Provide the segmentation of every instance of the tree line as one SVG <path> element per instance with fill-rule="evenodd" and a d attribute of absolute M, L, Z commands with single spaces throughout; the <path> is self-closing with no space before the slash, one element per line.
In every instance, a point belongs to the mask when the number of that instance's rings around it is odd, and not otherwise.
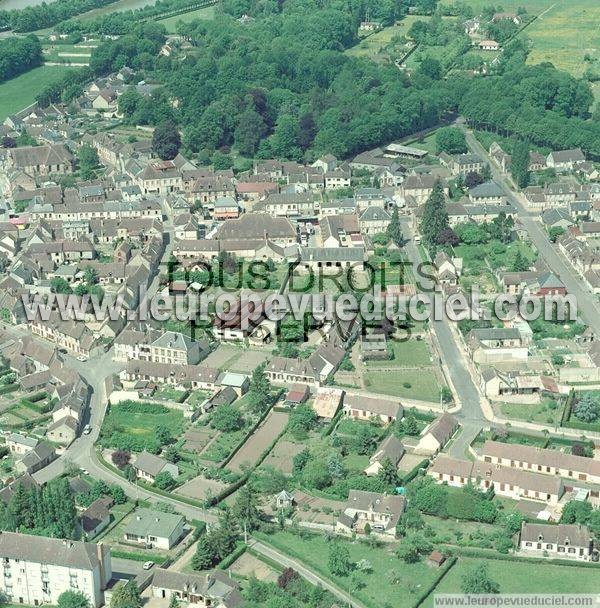
<path fill-rule="evenodd" d="M 116 0 L 58 0 L 48 4 L 44 2 L 38 5 L 25 7 L 21 9 L 5 10 L 0 11 L 0 29 L 11 29 L 17 32 L 29 32 L 54 26 L 60 22 L 94 9 L 114 3 Z"/>
<path fill-rule="evenodd" d="M 33 35 L 29 35 L 23 38 L 13 37 L 0 41 L 0 83 L 8 80 L 20 74 L 42 65 L 43 61 L 42 49 L 41 44 L 37 37 Z"/>

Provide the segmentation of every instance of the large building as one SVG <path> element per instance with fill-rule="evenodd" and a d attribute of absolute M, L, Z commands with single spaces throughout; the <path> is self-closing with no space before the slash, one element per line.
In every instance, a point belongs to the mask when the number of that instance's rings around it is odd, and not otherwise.
<path fill-rule="evenodd" d="M 2 576 L 0 576 L 0 590 L 8 599 L 10 603 L 17 604 L 39 605 L 44 603 L 56 605 L 61 594 L 68 590 L 80 591 L 88 597 L 91 605 L 95 608 L 104 603 L 104 591 L 112 575 L 110 554 L 107 546 L 78 541 L 65 540 L 8 532 L 0 532 L 0 559 L 2 563 Z"/>
<path fill-rule="evenodd" d="M 537 524 L 523 522 L 522 524 L 519 542 L 519 548 L 524 553 L 555 558 L 589 561 L 594 554 L 593 541 L 589 530 L 586 526 L 562 524 L 557 525 Z"/>

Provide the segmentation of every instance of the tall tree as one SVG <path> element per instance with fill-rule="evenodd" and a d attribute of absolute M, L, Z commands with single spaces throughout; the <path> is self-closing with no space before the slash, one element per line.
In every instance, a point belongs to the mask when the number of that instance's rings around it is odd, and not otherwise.
<path fill-rule="evenodd" d="M 513 179 L 520 188 L 524 188 L 528 185 L 530 180 L 529 159 L 530 148 L 528 143 L 519 141 L 514 146 L 511 161 L 510 169 Z"/>
<path fill-rule="evenodd" d="M 59 595 L 57 603 L 58 608 L 90 608 L 90 603 L 88 598 L 82 591 L 68 590 Z"/>
<path fill-rule="evenodd" d="M 257 498 L 255 493 L 251 486 L 245 485 L 239 490 L 237 498 L 233 508 L 233 513 L 240 525 L 245 527 L 246 531 L 251 531 L 258 527 L 260 520 L 260 514 L 257 507 Z"/>
<path fill-rule="evenodd" d="M 328 566 L 331 573 L 336 576 L 347 576 L 350 574 L 352 567 L 349 551 L 345 544 L 339 541 L 335 542 L 331 542 L 329 547 Z"/>
<path fill-rule="evenodd" d="M 181 146 L 181 140 L 178 128 L 175 122 L 171 119 L 167 119 L 158 124 L 155 128 L 152 139 L 152 149 L 162 160 L 172 160 L 178 153 Z"/>
<path fill-rule="evenodd" d="M 403 236 L 401 228 L 398 209 L 397 205 L 395 205 L 392 211 L 390 224 L 388 225 L 386 230 L 386 234 L 392 242 L 398 246 L 402 246 L 403 242 Z"/>
<path fill-rule="evenodd" d="M 500 589 L 498 583 L 492 580 L 489 575 L 487 564 L 483 563 L 476 564 L 463 575 L 461 581 L 461 591 L 466 594 L 492 594 L 499 593 Z"/>
<path fill-rule="evenodd" d="M 420 225 L 420 231 L 423 237 L 424 242 L 430 252 L 434 252 L 439 242 L 440 235 L 449 228 L 449 220 L 446 208 L 444 192 L 441 182 L 437 180 L 431 194 L 425 203 L 423 209 L 423 213 Z"/>

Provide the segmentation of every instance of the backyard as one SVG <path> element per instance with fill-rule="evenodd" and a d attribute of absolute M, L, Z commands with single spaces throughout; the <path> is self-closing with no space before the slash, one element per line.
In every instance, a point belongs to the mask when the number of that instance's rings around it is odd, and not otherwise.
<path fill-rule="evenodd" d="M 185 13 L 169 17 L 165 19 L 158 20 L 157 23 L 163 25 L 168 33 L 172 34 L 177 32 L 177 26 L 179 22 L 189 23 L 195 20 L 213 20 L 215 12 L 213 6 L 209 6 Z"/>
<path fill-rule="evenodd" d="M 363 375 L 366 388 L 372 392 L 403 398 L 435 402 L 439 401 L 441 388 L 437 373 L 433 367 L 414 369 L 398 369 L 391 373 L 387 371 L 368 371 Z"/>
<path fill-rule="evenodd" d="M 460 558 L 457 562 L 446 574 L 424 604 L 428 608 L 433 606 L 434 594 L 439 593 L 461 593 L 461 580 L 465 573 L 471 569 L 486 564 L 491 579 L 498 583 L 501 593 L 563 593 L 567 591 L 581 593 L 600 593 L 600 577 L 597 572 L 584 567 L 568 566 L 562 566 L 540 562 L 534 565 L 516 561 L 486 559 Z"/>
<path fill-rule="evenodd" d="M 327 567 L 330 543 L 324 536 L 308 534 L 298 535 L 283 530 L 268 535 L 257 533 L 259 540 L 280 550 L 286 554 L 295 557 L 342 589 L 346 590 L 350 589 L 351 594 L 370 608 L 378 608 L 387 605 L 397 608 L 408 608 L 414 606 L 420 593 L 431 584 L 439 572 L 421 562 L 408 564 L 398 559 L 393 552 L 393 547 L 371 547 L 364 543 L 356 541 L 352 542 L 340 540 L 349 550 L 351 561 L 355 563 L 365 559 L 371 566 L 369 571 L 359 572 L 358 578 L 361 583 L 358 587 L 352 585 L 352 577 L 333 576 Z"/>

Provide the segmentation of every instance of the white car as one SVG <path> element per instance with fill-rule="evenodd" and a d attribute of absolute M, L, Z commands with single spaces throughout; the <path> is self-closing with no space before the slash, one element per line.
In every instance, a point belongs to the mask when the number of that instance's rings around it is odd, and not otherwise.
<path fill-rule="evenodd" d="M 90 434 L 92 429 L 90 425 L 88 424 L 84 426 L 83 433 L 84 435 L 88 435 Z"/>
<path fill-rule="evenodd" d="M 145 570 L 149 570 L 154 566 L 154 562 L 152 561 L 146 561 L 143 565 L 143 569 Z"/>
<path fill-rule="evenodd" d="M 83 362 L 87 361 L 87 358 L 85 356 L 81 355 L 77 357 L 77 360 Z"/>

